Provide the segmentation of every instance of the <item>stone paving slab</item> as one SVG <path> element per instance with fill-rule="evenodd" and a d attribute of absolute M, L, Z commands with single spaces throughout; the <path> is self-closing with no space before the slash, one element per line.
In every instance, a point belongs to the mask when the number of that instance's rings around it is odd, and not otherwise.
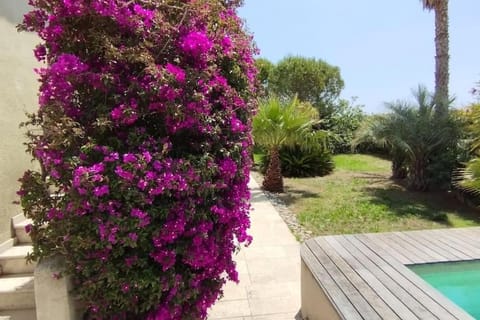
<path fill-rule="evenodd" d="M 250 247 L 242 249 L 235 259 L 239 273 L 240 284 L 228 283 L 224 289 L 224 297 L 211 309 L 208 320 L 288 320 L 299 319 L 300 301 L 300 261 L 299 244 L 273 206 L 265 196 L 255 181 L 251 178 L 250 185 L 252 196 L 251 229 L 250 233 L 254 239 Z"/>

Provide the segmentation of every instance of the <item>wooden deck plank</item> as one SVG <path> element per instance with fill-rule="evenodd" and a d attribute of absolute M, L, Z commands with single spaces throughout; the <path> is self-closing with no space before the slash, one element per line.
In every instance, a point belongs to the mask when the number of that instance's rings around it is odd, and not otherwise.
<path fill-rule="evenodd" d="M 477 259 L 480 255 L 480 245 L 478 248 L 472 245 L 468 242 L 463 241 L 453 235 L 455 234 L 449 231 L 451 230 L 438 229 L 430 231 L 436 236 L 440 236 L 439 241 L 446 245 L 459 251 L 466 255 L 470 259 Z"/>
<path fill-rule="evenodd" d="M 415 241 L 421 246 L 426 247 L 444 257 L 450 261 L 454 261 L 466 259 L 470 259 L 470 257 L 455 249 L 445 244 L 441 241 L 442 237 L 437 235 L 436 237 L 432 235 L 433 233 L 429 231 L 414 231 L 406 233 L 402 233 L 406 236 L 411 238 Z"/>
<path fill-rule="evenodd" d="M 316 256 L 309 247 L 306 246 L 301 248 L 301 254 L 302 258 L 312 273 L 317 282 L 322 288 L 343 319 L 362 320 L 364 319 L 357 311 L 345 295 L 318 260 Z"/>
<path fill-rule="evenodd" d="M 464 311 L 458 308 L 454 303 L 432 287 L 422 279 L 418 277 L 415 273 L 408 268 L 403 265 L 399 265 L 394 263 L 390 265 L 395 269 L 395 270 L 413 283 L 426 294 L 436 301 L 436 302 L 444 307 L 447 311 L 458 319 L 474 319 Z M 380 247 L 381 241 L 371 241 L 367 244 L 362 238 L 354 235 L 367 246 L 375 250 Z M 385 260 L 383 256 L 381 257 Z"/>
<path fill-rule="evenodd" d="M 466 243 L 467 242 L 468 242 L 475 246 L 475 247 L 480 248 L 480 240 L 479 242 L 480 236 L 480 228 L 460 228 L 454 230 L 457 236 L 462 237 Z"/>
<path fill-rule="evenodd" d="M 448 261 L 448 257 L 446 257 L 436 252 L 425 246 L 421 245 L 421 243 L 415 240 L 401 232 L 393 232 L 392 235 L 397 237 L 401 241 L 405 241 L 406 244 L 407 242 L 415 253 L 423 259 L 419 260 L 423 264 L 426 260 L 438 262 L 443 261 Z"/>
<path fill-rule="evenodd" d="M 356 247 L 356 244 L 361 242 L 351 236 L 341 236 L 336 239 L 340 243 L 353 255 L 357 258 L 360 263 L 365 267 L 378 279 L 383 283 L 385 287 L 389 290 L 400 300 L 403 305 L 409 309 L 420 319 L 437 319 L 434 314 L 418 301 L 411 293 L 408 289 L 411 289 L 402 286 L 406 284 L 399 283 L 386 272 L 382 269 L 388 269 L 389 264 L 382 260 L 381 261 L 377 261 L 379 264 L 374 263 L 368 255 L 372 252 L 364 252 Z"/>
<path fill-rule="evenodd" d="M 354 319 L 430 319 L 453 320 L 474 320 L 471 316 L 427 283 L 408 268 L 408 264 L 430 263 L 456 261 L 480 260 L 480 228 L 474 228 L 397 232 L 373 234 L 325 236 L 312 239 L 302 246 L 302 257 L 309 267 L 317 280 L 342 317 L 347 320 Z"/>
<path fill-rule="evenodd" d="M 325 237 L 325 239 L 328 243 L 337 250 L 337 251 L 345 260 L 349 261 L 350 266 L 376 291 L 378 295 L 384 299 L 401 319 L 419 319 L 413 312 L 402 303 L 402 301 L 387 288 L 384 283 L 354 257 L 338 240 L 338 236 Z"/>
<path fill-rule="evenodd" d="M 378 314 L 383 319 L 399 320 L 400 319 L 383 299 L 356 273 L 354 269 L 339 256 L 335 250 L 323 237 L 315 238 L 316 243 L 321 247 L 323 251 L 331 260 L 365 299 Z"/>
<path fill-rule="evenodd" d="M 467 237 L 464 236 L 462 231 L 457 229 L 446 229 L 448 230 L 451 237 L 453 237 L 459 241 L 463 243 L 467 243 L 472 247 L 477 248 L 475 249 L 480 249 L 480 242 L 476 243 L 478 242 L 473 241 Z M 480 237 L 480 233 L 479 235 L 476 237 Z"/>
<path fill-rule="evenodd" d="M 339 288 L 343 291 L 344 295 L 348 298 L 359 313 L 364 319 L 381 319 L 377 313 L 357 289 L 349 280 L 338 268 L 336 264 L 334 264 L 326 254 L 322 248 L 316 241 L 308 242 L 308 245 L 319 261 L 322 265 L 327 271 L 337 284 Z"/>
<path fill-rule="evenodd" d="M 395 267 L 401 266 L 405 267 L 400 264 L 380 256 L 378 254 L 374 248 L 372 248 L 372 243 L 365 244 L 354 236 L 346 236 L 347 240 L 367 257 L 369 258 L 372 263 L 376 265 L 398 284 L 426 309 L 439 319 L 452 320 L 456 320 L 457 318 L 450 314 L 448 310 L 438 303 L 427 294 L 421 290 L 412 282 L 410 278 L 405 276 L 397 271 Z"/>
<path fill-rule="evenodd" d="M 421 263 L 425 260 L 425 256 L 422 252 L 418 252 L 418 250 L 410 244 L 402 239 L 399 239 L 398 236 L 395 236 L 391 233 L 387 233 L 382 237 L 381 241 L 385 241 L 387 243 L 391 246 L 395 248 L 405 256 L 408 256 L 412 263 Z M 435 258 L 429 256 L 430 260 Z"/>
<path fill-rule="evenodd" d="M 390 245 L 389 246 L 387 241 L 380 241 L 378 249 L 380 253 L 381 252 L 386 255 L 388 254 L 388 256 L 398 261 L 403 264 L 413 264 L 414 262 L 409 258 L 407 254 L 406 254 L 401 251 L 397 250 L 397 248 Z M 377 241 L 377 236 L 376 238 L 374 234 L 360 234 L 356 236 L 365 241 Z"/>

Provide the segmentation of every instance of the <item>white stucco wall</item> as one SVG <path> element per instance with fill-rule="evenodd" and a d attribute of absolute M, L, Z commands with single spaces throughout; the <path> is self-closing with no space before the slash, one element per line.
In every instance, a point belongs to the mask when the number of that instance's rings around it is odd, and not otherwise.
<path fill-rule="evenodd" d="M 29 155 L 25 154 L 25 148 L 22 144 L 24 140 L 24 131 L 19 128 L 19 123 L 26 120 L 25 112 L 31 112 L 37 109 L 37 95 L 38 85 L 37 78 L 32 69 L 39 66 L 33 55 L 32 50 L 39 40 L 33 33 L 18 33 L 15 26 L 21 21 L 22 17 L 28 10 L 27 0 L 0 0 L 0 243 L 10 237 L 10 218 L 20 212 L 20 208 L 12 204 L 13 200 L 18 200 L 16 195 L 19 185 L 17 181 L 26 169 L 32 166 Z"/>

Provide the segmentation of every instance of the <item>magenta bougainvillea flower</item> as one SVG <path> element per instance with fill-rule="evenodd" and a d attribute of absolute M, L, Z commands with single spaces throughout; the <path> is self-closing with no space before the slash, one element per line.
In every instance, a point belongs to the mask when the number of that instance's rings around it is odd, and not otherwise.
<path fill-rule="evenodd" d="M 213 45 L 212 41 L 210 40 L 205 32 L 198 31 L 194 31 L 188 33 L 182 37 L 180 43 L 180 47 L 184 53 L 193 57 L 198 58 L 203 55 L 207 55 Z"/>
<path fill-rule="evenodd" d="M 251 138 L 251 118 L 256 108 L 255 95 L 257 88 L 251 37 L 243 31 L 242 23 L 235 13 L 240 0 L 29 0 L 34 10 L 26 15 L 21 29 L 37 32 L 42 40 L 33 53 L 45 65 L 38 70 L 40 85 L 38 112 L 31 116 L 30 124 L 44 129 L 30 131 L 29 151 L 40 164 L 41 171 L 27 171 L 21 179 L 20 197 L 25 213 L 34 220 L 28 230 L 34 242 L 33 260 L 61 254 L 67 265 L 63 273 L 73 276 L 77 292 L 86 306 L 85 317 L 89 319 L 159 319 L 166 320 L 205 319 L 209 308 L 221 294 L 223 285 L 229 280 L 238 281 L 238 275 L 232 257 L 241 244 L 249 244 L 249 193 L 247 185 L 249 177 Z"/>

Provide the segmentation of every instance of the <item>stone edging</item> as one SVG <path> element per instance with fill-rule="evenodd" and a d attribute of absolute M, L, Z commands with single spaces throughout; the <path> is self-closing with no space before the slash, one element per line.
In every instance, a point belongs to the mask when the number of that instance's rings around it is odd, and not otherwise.
<path fill-rule="evenodd" d="M 262 190 L 266 197 L 272 204 L 287 225 L 298 241 L 302 243 L 309 239 L 313 237 L 313 233 L 309 230 L 302 226 L 298 220 L 296 215 L 289 209 L 282 199 L 281 199 L 274 193 Z"/>

